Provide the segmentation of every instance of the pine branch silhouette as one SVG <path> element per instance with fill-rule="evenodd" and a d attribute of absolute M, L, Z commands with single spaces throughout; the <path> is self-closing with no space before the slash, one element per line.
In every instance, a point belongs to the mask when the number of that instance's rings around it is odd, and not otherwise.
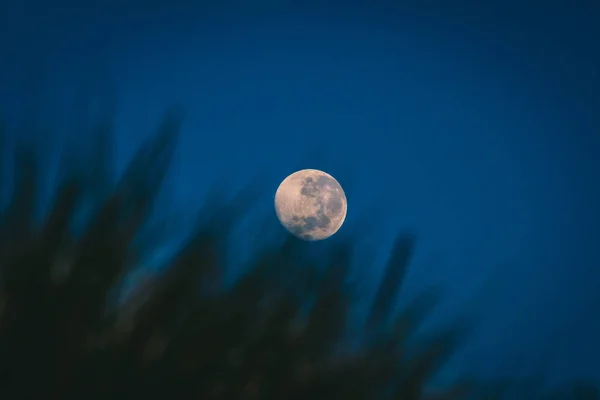
<path fill-rule="evenodd" d="M 358 350 L 344 345 L 353 292 L 346 279 L 351 265 L 351 242 L 335 248 L 315 264 L 300 257 L 304 246 L 291 236 L 283 246 L 260 252 L 246 272 L 229 288 L 222 281 L 228 249 L 223 240 L 253 198 L 252 187 L 227 204 L 217 197 L 207 200 L 196 228 L 173 257 L 123 295 L 124 282 L 160 242 L 151 221 L 157 198 L 171 162 L 181 124 L 181 114 L 175 110 L 167 113 L 154 136 L 142 145 L 119 181 L 115 182 L 110 161 L 112 123 L 103 123 L 94 130 L 101 141 L 87 173 L 74 170 L 64 176 L 42 221 L 33 218 L 39 196 L 39 166 L 34 149 L 23 144 L 11 150 L 2 142 L 2 166 L 6 166 L 6 153 L 14 152 L 14 182 L 9 203 L 0 214 L 0 398 L 5 399 L 224 399 L 404 399 L 467 399 L 468 390 L 462 385 L 432 394 L 427 391 L 429 380 L 457 343 L 457 331 L 441 332 L 418 348 L 410 348 L 409 339 L 436 299 L 424 295 L 396 316 L 392 312 L 416 239 L 405 235 L 397 240 L 366 326 L 364 345 Z"/>

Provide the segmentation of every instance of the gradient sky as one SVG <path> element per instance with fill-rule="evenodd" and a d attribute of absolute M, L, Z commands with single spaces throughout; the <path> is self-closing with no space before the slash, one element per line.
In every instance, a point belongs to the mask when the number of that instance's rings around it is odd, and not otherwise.
<path fill-rule="evenodd" d="M 540 372 L 554 380 L 585 376 L 600 380 L 600 256 L 598 245 L 600 220 L 600 45 L 600 5 L 583 2 L 564 7 L 522 8 L 504 2 L 473 7 L 438 8 L 332 3 L 300 7 L 240 2 L 216 7 L 189 6 L 183 1 L 109 4 L 93 7 L 77 6 L 77 2 L 6 0 L 0 6 L 0 107 L 15 115 L 42 80 L 55 108 L 67 110 L 79 85 L 91 80 L 98 90 L 114 84 L 118 90 L 118 156 L 120 168 L 170 104 L 180 104 L 186 109 L 186 120 L 171 184 L 177 209 L 186 210 L 200 203 L 215 178 L 233 192 L 257 177 L 265 185 L 255 215 L 273 217 L 272 199 L 278 183 L 297 168 L 320 168 L 332 174 L 347 190 L 350 211 L 340 234 L 352 234 L 378 260 L 385 257 L 396 231 L 413 228 L 421 236 L 405 296 L 432 285 L 442 285 L 445 300 L 435 318 L 445 321 L 466 314 L 474 316 L 477 327 L 466 347 L 454 358 L 451 370 L 473 372 L 484 376 L 521 375 Z M 362 273 L 375 283 L 382 269 L 378 262 L 364 265 Z"/>

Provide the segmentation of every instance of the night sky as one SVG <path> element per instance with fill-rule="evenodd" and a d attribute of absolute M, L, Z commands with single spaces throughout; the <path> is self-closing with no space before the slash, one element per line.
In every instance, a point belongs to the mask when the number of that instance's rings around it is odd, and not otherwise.
<path fill-rule="evenodd" d="M 88 2 L 4 0 L 0 1 L 0 107 L 10 121 L 17 121 L 32 98 L 42 101 L 56 126 L 68 126 L 79 88 L 87 85 L 96 93 L 117 88 L 117 168 L 122 169 L 138 144 L 151 133 L 169 105 L 180 105 L 187 114 L 169 185 L 175 213 L 193 213 L 215 181 L 232 193 L 249 184 L 256 184 L 259 199 L 252 209 L 252 218 L 274 220 L 273 197 L 278 184 L 296 169 L 317 168 L 332 174 L 348 192 L 348 218 L 336 237 L 353 237 L 374 262 L 363 262 L 360 272 L 374 286 L 396 232 L 413 229 L 420 239 L 404 297 L 435 284 L 443 288 L 443 301 L 433 320 L 442 322 L 469 315 L 476 327 L 467 343 L 448 366 L 448 374 L 467 372 L 486 377 L 541 374 L 554 381 L 578 377 L 600 378 L 600 176 L 600 4 L 591 1 L 561 2 L 531 8 L 482 1 L 445 8 L 358 3 L 292 6 L 290 2 L 231 2 L 218 7 L 177 0 L 81 6 Z M 262 236 L 262 228 L 248 228 L 246 235 Z M 286 234 L 283 228 L 274 231 L 279 238 Z"/>

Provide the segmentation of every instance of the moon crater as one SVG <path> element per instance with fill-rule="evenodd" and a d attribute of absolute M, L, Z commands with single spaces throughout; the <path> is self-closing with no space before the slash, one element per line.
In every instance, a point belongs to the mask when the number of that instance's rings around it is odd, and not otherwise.
<path fill-rule="evenodd" d="M 340 184 L 330 175 L 322 171 L 311 169 L 304 169 L 296 172 L 287 177 L 278 187 L 275 197 L 275 208 L 277 216 L 282 225 L 291 233 L 301 239 L 310 241 L 326 239 L 337 232 L 345 220 L 347 209 L 347 202 L 345 194 Z"/>

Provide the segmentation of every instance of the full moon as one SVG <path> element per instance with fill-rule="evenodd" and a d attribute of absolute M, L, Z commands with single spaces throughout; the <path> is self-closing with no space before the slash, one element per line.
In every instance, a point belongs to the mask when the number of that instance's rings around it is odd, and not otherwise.
<path fill-rule="evenodd" d="M 302 240 L 313 241 L 326 239 L 336 233 L 340 228 L 345 220 L 347 209 L 347 200 L 341 185 L 330 175 L 322 171 L 313 169 L 304 169 L 289 175 L 279 186 L 275 195 L 275 210 L 280 223 L 291 233 Z"/>

